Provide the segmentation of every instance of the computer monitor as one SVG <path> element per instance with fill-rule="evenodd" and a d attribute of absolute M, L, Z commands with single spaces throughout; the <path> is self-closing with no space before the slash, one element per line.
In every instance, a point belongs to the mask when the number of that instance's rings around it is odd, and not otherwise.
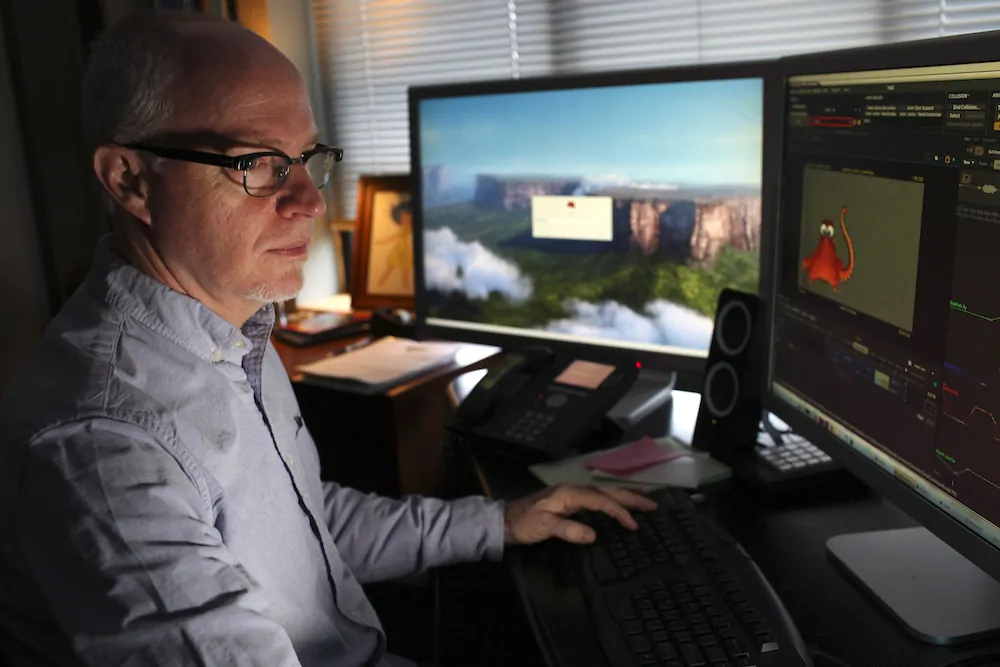
<path fill-rule="evenodd" d="M 415 243 L 416 307 L 420 335 L 514 347 L 538 343 L 593 359 L 636 362 L 650 368 L 696 375 L 703 371 L 719 292 L 725 287 L 758 293 L 765 64 L 753 63 L 736 66 L 704 67 L 423 87 L 409 90 Z"/>
<path fill-rule="evenodd" d="M 913 529 L 838 536 L 827 544 L 835 563 L 872 594 L 916 636 L 941 644 L 984 636 L 1000 627 L 1000 496 L 1000 266 L 994 259 L 1000 252 L 1000 36 L 989 34 L 783 59 L 779 64 L 785 87 L 784 127 L 773 282 L 770 289 L 769 356 L 764 405 L 924 525 Z"/>

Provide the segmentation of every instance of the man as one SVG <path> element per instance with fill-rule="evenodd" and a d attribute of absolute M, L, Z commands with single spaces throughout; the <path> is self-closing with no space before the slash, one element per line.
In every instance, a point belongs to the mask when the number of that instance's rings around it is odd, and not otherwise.
<path fill-rule="evenodd" d="M 581 508 L 603 511 L 634 527 L 626 506 L 649 510 L 651 501 L 623 491 L 561 487 L 506 505 L 483 498 L 390 500 L 319 481 L 316 448 L 300 416 L 288 379 L 268 338 L 274 318 L 272 302 L 289 298 L 300 288 L 312 220 L 325 211 L 319 188 L 326 184 L 340 151 L 319 145 L 304 85 L 293 65 L 265 41 L 232 23 L 203 19 L 135 18 L 113 29 L 94 47 L 84 83 L 84 126 L 92 145 L 94 172 L 113 208 L 114 233 L 97 248 L 91 275 L 54 321 L 4 401 L 0 419 L 0 647 L 15 665 L 172 665 L 349 666 L 404 664 L 384 654 L 385 638 L 359 582 L 390 579 L 447 563 L 501 556 L 504 545 L 558 538 L 581 543 L 594 538 L 589 529 L 564 517 Z"/>

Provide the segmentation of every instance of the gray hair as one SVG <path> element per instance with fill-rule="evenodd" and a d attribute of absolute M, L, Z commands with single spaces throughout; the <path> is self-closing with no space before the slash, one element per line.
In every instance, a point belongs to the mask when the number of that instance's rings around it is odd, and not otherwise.
<path fill-rule="evenodd" d="M 193 17 L 181 14 L 134 12 L 110 27 L 93 43 L 83 78 L 81 115 L 84 136 L 90 150 L 106 144 L 125 144 L 141 142 L 161 132 L 170 122 L 174 109 L 174 84 L 182 77 L 184 65 L 184 38 L 177 28 L 183 23 L 212 20 L 203 16 Z M 114 211 L 114 204 L 103 190 L 109 213 Z"/>

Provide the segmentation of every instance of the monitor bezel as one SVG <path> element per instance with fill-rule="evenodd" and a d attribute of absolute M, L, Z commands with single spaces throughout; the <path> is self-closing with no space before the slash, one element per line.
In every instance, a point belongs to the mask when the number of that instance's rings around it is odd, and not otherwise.
<path fill-rule="evenodd" d="M 777 396 L 771 381 L 774 340 L 771 334 L 777 310 L 774 306 L 779 295 L 778 244 L 772 242 L 769 277 L 766 293 L 768 312 L 766 320 L 766 372 L 762 374 L 762 406 L 787 423 L 792 429 L 818 446 L 847 470 L 992 577 L 1000 580 L 1000 550 L 950 514 L 913 490 L 904 482 L 878 466 Z M 781 101 L 781 146 L 776 150 L 778 181 L 772 204 L 776 223 L 773 230 L 773 239 L 779 238 L 785 221 L 781 219 L 781 172 L 784 162 L 785 93 L 788 76 L 951 65 L 982 62 L 1000 62 L 1000 31 L 986 33 L 937 38 L 893 44 L 784 57 L 776 63 Z"/>
<path fill-rule="evenodd" d="M 769 109 L 769 104 L 780 99 L 778 80 L 774 75 L 774 60 L 758 60 L 731 64 L 704 64 L 622 71 L 560 75 L 409 87 L 408 93 L 410 144 L 410 170 L 414 239 L 415 307 L 416 336 L 421 339 L 433 338 L 495 345 L 509 350 L 541 344 L 568 355 L 614 364 L 635 363 L 653 370 L 677 373 L 677 389 L 696 390 L 700 388 L 706 360 L 705 356 L 676 354 L 633 349 L 610 345 L 571 342 L 530 335 L 515 335 L 435 325 L 427 322 L 427 303 L 421 296 L 425 294 L 423 258 L 420 139 L 420 102 L 429 99 L 540 91 L 747 78 L 760 78 L 763 82 L 762 110 L 765 121 L 761 166 L 761 244 L 758 255 L 763 258 L 766 248 L 765 237 L 771 214 L 767 192 L 775 186 L 777 173 L 774 162 L 777 156 L 768 152 L 768 146 L 776 145 L 765 136 L 769 118 L 780 115 Z M 759 260 L 760 270 L 757 294 L 770 281 L 765 275 L 765 262 Z"/>

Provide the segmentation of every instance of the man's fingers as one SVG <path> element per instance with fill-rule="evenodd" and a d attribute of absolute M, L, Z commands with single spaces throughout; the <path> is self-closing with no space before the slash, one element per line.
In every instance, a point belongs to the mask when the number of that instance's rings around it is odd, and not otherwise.
<path fill-rule="evenodd" d="M 602 512 L 616 519 L 625 527 L 633 530 L 637 528 L 637 524 L 625 508 L 613 500 L 610 496 L 591 488 L 583 487 L 571 487 L 567 489 L 566 504 L 566 511 L 571 513 L 581 509 L 585 509 Z"/>
<path fill-rule="evenodd" d="M 555 517 L 552 526 L 552 534 L 553 536 L 568 542 L 580 544 L 588 544 L 593 542 L 596 538 L 595 532 L 589 527 L 581 523 L 567 519 Z"/>
<path fill-rule="evenodd" d="M 600 485 L 595 488 L 600 492 L 610 497 L 624 506 L 645 511 L 650 511 L 656 509 L 657 503 L 644 495 L 622 488 L 609 485 Z"/>

